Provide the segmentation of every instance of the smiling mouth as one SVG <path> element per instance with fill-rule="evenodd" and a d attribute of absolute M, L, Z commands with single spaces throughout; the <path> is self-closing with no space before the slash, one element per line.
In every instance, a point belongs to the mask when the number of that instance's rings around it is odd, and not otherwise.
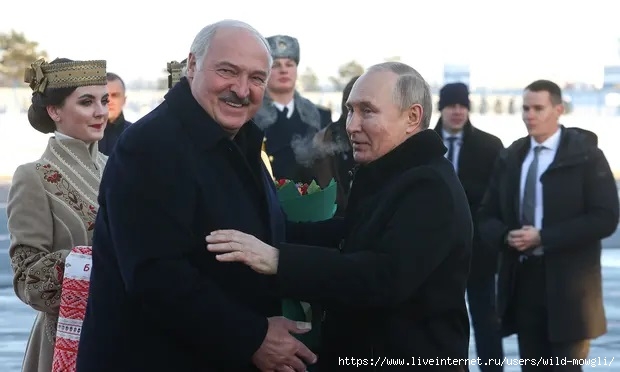
<path fill-rule="evenodd" d="M 225 104 L 234 108 L 239 108 L 243 107 L 243 104 L 239 103 L 237 103 L 229 101 L 224 101 Z"/>

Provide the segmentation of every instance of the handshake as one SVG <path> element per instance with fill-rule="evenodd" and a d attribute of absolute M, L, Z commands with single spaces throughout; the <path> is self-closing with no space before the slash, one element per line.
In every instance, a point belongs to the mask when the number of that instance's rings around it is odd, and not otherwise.
<path fill-rule="evenodd" d="M 268 330 L 265 338 L 263 342 L 252 358 L 252 362 L 262 371 L 293 372 L 305 372 L 307 369 L 307 365 L 316 363 L 318 357 L 300 341 L 294 337 L 291 333 L 302 334 L 311 330 L 311 323 L 296 322 L 283 317 L 273 317 L 268 319 Z"/>

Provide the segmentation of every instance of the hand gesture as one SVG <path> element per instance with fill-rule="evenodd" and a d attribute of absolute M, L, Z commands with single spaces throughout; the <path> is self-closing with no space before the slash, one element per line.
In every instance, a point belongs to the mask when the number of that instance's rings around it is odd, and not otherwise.
<path fill-rule="evenodd" d="M 530 248 L 540 245 L 540 234 L 539 230 L 532 226 L 524 226 L 520 229 L 510 231 L 508 235 L 508 244 L 512 247 L 519 251 L 524 251 Z"/>
<path fill-rule="evenodd" d="M 306 365 L 315 363 L 317 359 L 316 355 L 309 350 L 304 344 L 291 335 L 291 333 L 301 334 L 310 331 L 310 323 L 296 322 L 283 317 L 273 317 L 268 319 L 268 329 L 267 334 L 262 344 L 252 357 L 252 362 L 262 371 L 297 372 L 305 372 L 307 369 Z"/>
<path fill-rule="evenodd" d="M 279 252 L 277 249 L 263 242 L 254 236 L 235 230 L 219 230 L 211 232 L 212 233 L 206 237 L 207 249 L 212 252 L 219 253 L 216 257 L 219 261 L 226 262 L 241 262 L 249 266 L 258 273 L 272 275 L 277 273 L 278 266 Z"/>

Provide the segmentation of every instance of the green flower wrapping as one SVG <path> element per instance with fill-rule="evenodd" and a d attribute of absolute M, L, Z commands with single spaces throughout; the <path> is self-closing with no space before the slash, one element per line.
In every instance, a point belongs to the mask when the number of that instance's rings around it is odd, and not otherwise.
<path fill-rule="evenodd" d="M 336 200 L 337 188 L 334 179 L 322 190 L 314 180 L 311 184 L 297 184 L 289 180 L 276 180 L 277 195 L 283 209 L 289 221 L 298 222 L 316 222 L 326 220 L 333 217 L 337 209 Z M 308 322 L 312 324 L 312 330 L 304 334 L 294 335 L 313 351 L 319 350 L 320 340 L 321 317 L 314 316 L 311 304 L 286 298 L 282 303 L 283 316 L 291 320 Z"/>

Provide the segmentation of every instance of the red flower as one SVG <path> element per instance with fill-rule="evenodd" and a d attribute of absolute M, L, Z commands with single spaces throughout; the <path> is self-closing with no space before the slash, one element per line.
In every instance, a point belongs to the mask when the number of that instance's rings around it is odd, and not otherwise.
<path fill-rule="evenodd" d="M 308 193 L 308 189 L 309 185 L 307 183 L 303 183 L 298 185 L 298 188 L 302 196 L 303 195 L 307 195 Z"/>
<path fill-rule="evenodd" d="M 275 181 L 276 190 L 277 189 L 279 189 L 292 181 L 289 180 L 287 179 L 279 179 Z"/>
<path fill-rule="evenodd" d="M 46 180 L 51 183 L 55 183 L 59 182 L 62 176 L 56 171 L 51 171 L 53 172 L 49 172 L 45 177 Z"/>

